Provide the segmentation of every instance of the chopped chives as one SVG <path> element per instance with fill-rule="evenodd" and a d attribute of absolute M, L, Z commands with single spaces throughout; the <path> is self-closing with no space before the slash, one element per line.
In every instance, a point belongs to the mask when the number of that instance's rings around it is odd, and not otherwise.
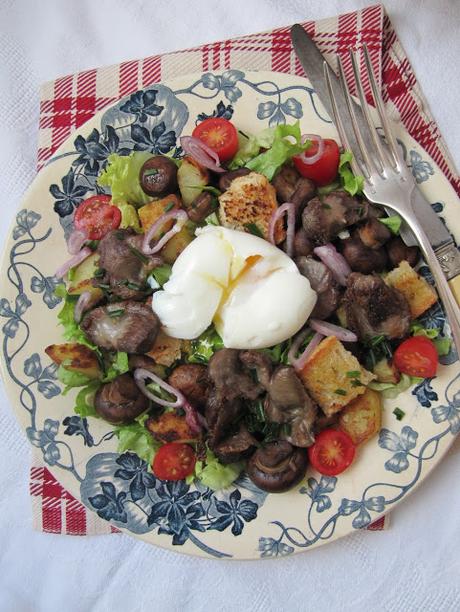
<path fill-rule="evenodd" d="M 350 378 L 356 378 L 360 376 L 360 371 L 356 370 L 352 371 L 348 371 L 346 372 L 346 376 Z"/>
<path fill-rule="evenodd" d="M 400 421 L 404 418 L 405 414 L 404 410 L 403 412 L 399 407 L 396 407 L 393 412 L 393 413 L 396 417 L 397 420 Z"/>
<path fill-rule="evenodd" d="M 346 396 L 347 394 L 346 390 L 339 388 L 334 391 L 335 394 L 343 396 Z"/>

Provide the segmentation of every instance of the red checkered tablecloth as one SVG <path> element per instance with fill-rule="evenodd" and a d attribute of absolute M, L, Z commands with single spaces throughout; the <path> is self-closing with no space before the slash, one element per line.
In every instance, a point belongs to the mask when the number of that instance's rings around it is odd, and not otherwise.
<path fill-rule="evenodd" d="M 99 110 L 128 94 L 157 82 L 193 72 L 230 69 L 267 70 L 303 76 L 303 71 L 292 49 L 289 33 L 290 25 L 262 33 L 206 44 L 196 48 L 124 62 L 120 64 L 86 71 L 63 77 L 43 85 L 41 92 L 38 161 L 39 170 L 74 130 L 91 118 Z M 452 161 L 408 60 L 382 5 L 377 5 L 358 11 L 319 21 L 309 21 L 302 24 L 315 41 L 333 69 L 337 69 L 337 54 L 343 58 L 346 76 L 352 75 L 348 51 L 351 47 L 359 51 L 365 43 L 370 51 L 373 66 L 379 80 L 388 112 L 394 119 L 402 122 L 409 133 L 437 163 L 460 196 L 460 181 Z M 43 464 L 40 456 L 35 454 L 31 470 L 30 491 L 33 502 L 34 527 L 42 531 L 75 535 L 105 534 L 118 531 L 85 508 L 64 489 Z M 368 529 L 377 531 L 388 526 L 388 517 L 375 521 Z M 361 68 L 365 77 L 363 59 L 361 55 Z M 366 82 L 367 94 L 371 90 Z"/>

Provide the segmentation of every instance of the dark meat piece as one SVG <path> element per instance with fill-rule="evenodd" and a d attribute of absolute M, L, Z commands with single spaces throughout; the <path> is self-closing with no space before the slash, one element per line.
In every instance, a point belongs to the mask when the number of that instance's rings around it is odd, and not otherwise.
<path fill-rule="evenodd" d="M 99 256 L 99 267 L 105 271 L 105 277 L 101 279 L 95 279 L 95 284 L 101 283 L 109 284 L 113 294 L 123 299 L 141 299 L 145 297 L 145 281 L 150 271 L 162 263 L 161 256 L 147 257 L 141 253 L 143 237 L 130 230 L 118 229 L 109 232 L 99 243 L 97 250 Z"/>
<path fill-rule="evenodd" d="M 251 454 L 258 444 L 254 437 L 249 433 L 245 425 L 241 423 L 239 430 L 234 434 L 224 439 L 218 444 L 214 446 L 213 451 L 220 462 L 226 464 L 234 463 L 242 460 L 246 458 Z"/>
<path fill-rule="evenodd" d="M 95 408 L 97 413 L 104 419 L 113 424 L 126 424 L 131 422 L 149 407 L 149 399 L 140 391 L 131 375 L 126 373 L 119 376 L 112 381 L 101 386 L 97 391 L 95 397 Z"/>
<path fill-rule="evenodd" d="M 178 187 L 177 178 L 177 165 L 170 159 L 162 155 L 158 155 L 150 158 L 145 162 L 141 168 L 139 175 L 139 180 L 143 191 L 147 194 L 153 197 L 159 197 L 176 192 Z"/>
<path fill-rule="evenodd" d="M 195 223 L 201 223 L 206 217 L 212 213 L 215 208 L 215 198 L 208 192 L 201 192 L 193 201 L 187 211 L 190 220 Z"/>
<path fill-rule="evenodd" d="M 357 232 L 361 240 L 365 246 L 371 249 L 378 249 L 384 245 L 391 237 L 391 232 L 387 226 L 374 217 L 370 217 L 363 225 L 358 228 Z"/>
<path fill-rule="evenodd" d="M 347 324 L 363 341 L 382 334 L 389 339 L 402 338 L 409 333 L 411 318 L 409 305 L 405 297 L 397 290 L 389 286 L 377 275 L 365 275 L 358 273 L 352 273 L 348 278 L 344 301 Z"/>
<path fill-rule="evenodd" d="M 247 168 L 243 167 L 236 170 L 224 173 L 220 175 L 218 186 L 221 191 L 225 191 L 229 188 L 231 183 L 235 178 L 249 174 L 252 171 Z"/>
<path fill-rule="evenodd" d="M 420 257 L 420 252 L 418 246 L 406 246 L 405 244 L 399 236 L 394 236 L 386 245 L 387 253 L 392 267 L 397 267 L 404 259 L 413 267 L 416 265 Z"/>
<path fill-rule="evenodd" d="M 187 365 L 181 365 L 175 368 L 169 376 L 167 381 L 169 384 L 183 393 L 190 403 L 197 407 L 204 407 L 208 396 L 209 390 L 208 368 L 206 366 L 197 364 L 189 364 Z"/>
<path fill-rule="evenodd" d="M 379 272 L 385 270 L 387 263 L 387 256 L 384 248 L 375 249 L 367 247 L 361 240 L 356 233 L 352 237 L 342 240 L 340 244 L 342 250 L 342 254 L 353 271 L 368 274 L 372 272 Z"/>
<path fill-rule="evenodd" d="M 303 228 L 301 228 L 296 231 L 294 239 L 294 254 L 296 257 L 305 256 L 312 254 L 314 246 L 312 242 L 308 237 L 307 234 Z"/>
<path fill-rule="evenodd" d="M 243 371 L 241 363 L 239 359 L 239 351 L 235 349 L 228 349 L 224 348 L 215 353 L 210 360 L 208 372 L 210 378 L 214 384 L 219 395 L 231 401 L 238 397 L 242 397 L 250 400 L 254 400 L 263 392 L 263 387 L 258 383 L 254 382 L 250 375 Z"/>
<path fill-rule="evenodd" d="M 300 175 L 294 167 L 290 165 L 283 165 L 271 182 L 276 191 L 277 198 L 280 203 L 291 202 L 297 187 L 297 183 L 300 178 Z"/>
<path fill-rule="evenodd" d="M 124 351 L 130 353 L 147 353 L 152 347 L 161 325 L 159 319 L 148 305 L 136 302 L 122 301 L 94 309 L 85 315 L 80 326 L 87 337 L 92 343 L 107 350 Z"/>
<path fill-rule="evenodd" d="M 294 204 L 296 213 L 296 218 L 300 220 L 300 216 L 308 202 L 315 196 L 316 190 L 315 184 L 311 180 L 307 178 L 301 177 L 297 182 L 295 192 L 294 192 L 290 201 Z"/>
<path fill-rule="evenodd" d="M 317 407 L 306 391 L 304 386 L 291 366 L 279 366 L 275 371 L 271 379 L 266 400 L 264 406 L 265 413 L 268 420 L 277 423 L 286 423 L 290 425 L 290 433 L 284 438 L 295 446 L 304 447 L 310 446 L 314 443 L 313 428 L 317 413 Z"/>
<path fill-rule="evenodd" d="M 242 414 L 244 410 L 244 405 L 241 399 L 237 397 L 231 400 L 228 399 L 215 389 L 211 389 L 208 396 L 204 413 L 208 428 L 208 444 L 212 451 L 218 443 L 223 439 L 229 430 L 231 430 L 237 420 Z"/>
<path fill-rule="evenodd" d="M 341 292 L 340 287 L 327 266 L 321 262 L 311 257 L 296 257 L 295 262 L 301 274 L 305 276 L 309 281 L 312 288 L 317 294 L 317 301 L 313 310 L 310 316 L 314 318 L 325 319 L 329 317 L 337 308 L 339 304 Z"/>
<path fill-rule="evenodd" d="M 239 357 L 240 361 L 249 369 L 255 369 L 259 383 L 266 389 L 270 383 L 270 379 L 273 367 L 271 359 L 267 355 L 255 350 L 248 350 L 244 351 L 241 351 Z"/>
<path fill-rule="evenodd" d="M 329 193 L 321 199 L 316 197 L 309 201 L 302 214 L 302 223 L 308 237 L 316 244 L 322 245 L 328 243 L 333 239 L 345 228 L 366 218 L 368 209 L 367 202 L 361 202 L 344 192 L 337 191 Z"/>
<path fill-rule="evenodd" d="M 307 452 L 303 449 L 294 447 L 286 441 L 275 441 L 260 448 L 253 454 L 248 463 L 247 468 L 247 473 L 250 479 L 259 487 L 263 490 L 273 493 L 277 493 L 287 491 L 298 483 L 305 475 L 308 462 Z"/>

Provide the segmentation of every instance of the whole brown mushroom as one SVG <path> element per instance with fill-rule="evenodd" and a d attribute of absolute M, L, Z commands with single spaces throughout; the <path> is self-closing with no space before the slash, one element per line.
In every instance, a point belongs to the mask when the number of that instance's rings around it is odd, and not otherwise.
<path fill-rule="evenodd" d="M 167 380 L 169 384 L 183 393 L 189 402 L 198 407 L 204 407 L 208 396 L 210 382 L 208 378 L 208 370 L 206 366 L 198 364 L 184 364 L 176 367 L 169 376 Z"/>
<path fill-rule="evenodd" d="M 130 374 L 126 373 L 119 376 L 112 381 L 101 386 L 96 393 L 95 398 L 95 409 L 99 416 L 111 423 L 115 425 L 131 423 L 138 416 L 148 408 L 149 404 L 148 398 L 140 391 L 133 378 Z"/>
<path fill-rule="evenodd" d="M 359 272 L 363 274 L 369 274 L 373 272 L 380 272 L 385 269 L 387 262 L 387 256 L 384 248 L 369 248 L 364 244 L 356 233 L 352 237 L 342 240 L 341 245 L 342 249 L 342 253 L 353 272 Z"/>
<path fill-rule="evenodd" d="M 144 163 L 140 170 L 139 179 L 142 190 L 148 195 L 154 197 L 160 197 L 169 193 L 174 193 L 178 189 L 177 176 L 177 165 L 171 160 L 163 155 L 159 155 L 150 158 Z"/>
<path fill-rule="evenodd" d="M 386 250 L 392 267 L 397 267 L 404 259 L 413 267 L 416 265 L 420 257 L 420 252 L 418 246 L 406 246 L 406 245 L 399 236 L 394 236 L 386 245 Z"/>
<path fill-rule="evenodd" d="M 258 449 L 252 456 L 248 462 L 247 467 L 247 473 L 250 479 L 261 489 L 271 493 L 279 493 L 284 492 L 290 489 L 300 482 L 305 475 L 308 463 L 307 453 L 305 449 L 292 446 L 288 441 L 274 441 Z"/>

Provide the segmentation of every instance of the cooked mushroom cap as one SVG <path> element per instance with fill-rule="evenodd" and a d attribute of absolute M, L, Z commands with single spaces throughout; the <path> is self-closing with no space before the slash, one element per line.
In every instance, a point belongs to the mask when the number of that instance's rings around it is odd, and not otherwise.
<path fill-rule="evenodd" d="M 124 301 L 114 303 L 94 309 L 85 316 L 81 324 L 81 328 L 92 343 L 107 350 L 124 351 L 130 353 L 145 353 L 151 349 L 160 328 L 160 321 L 148 305 L 136 302 Z"/>
<path fill-rule="evenodd" d="M 180 365 L 173 370 L 168 379 L 169 384 L 183 393 L 189 402 L 198 407 L 201 407 L 205 405 L 209 390 L 209 383 L 207 367 L 203 365 L 195 364 L 189 364 L 187 365 Z"/>
<path fill-rule="evenodd" d="M 386 250 L 392 267 L 397 267 L 405 259 L 413 267 L 416 265 L 420 257 L 420 252 L 418 246 L 406 246 L 405 244 L 399 236 L 394 236 L 386 245 Z"/>
<path fill-rule="evenodd" d="M 342 248 L 342 253 L 350 267 L 355 272 L 359 272 L 365 274 L 369 274 L 372 272 L 379 272 L 385 269 L 387 262 L 387 256 L 384 248 L 369 248 L 363 243 L 357 234 L 351 237 L 343 240 L 341 244 Z"/>
<path fill-rule="evenodd" d="M 178 188 L 177 177 L 177 166 L 173 161 L 162 155 L 151 157 L 146 161 L 141 168 L 139 178 L 142 190 L 147 194 L 154 197 L 158 197 L 175 192 Z"/>
<path fill-rule="evenodd" d="M 276 441 L 270 443 L 263 447 L 258 449 L 252 456 L 248 462 L 247 471 L 249 478 L 260 488 L 266 491 L 274 493 L 278 493 L 286 491 L 295 486 L 305 475 L 308 462 L 307 454 L 306 450 L 292 446 L 288 441 Z"/>
<path fill-rule="evenodd" d="M 221 191 L 226 191 L 230 186 L 232 181 L 236 178 L 247 175 L 252 171 L 247 168 L 243 167 L 236 170 L 224 173 L 220 175 L 218 186 Z"/>
<path fill-rule="evenodd" d="M 340 287 L 327 266 L 323 263 L 311 257 L 302 257 L 295 258 L 295 262 L 301 274 L 306 277 L 309 281 L 313 290 L 317 292 L 317 301 L 311 315 L 312 318 L 326 319 L 336 310 L 339 304 L 341 293 Z"/>
<path fill-rule="evenodd" d="M 140 391 L 131 375 L 127 373 L 119 376 L 112 381 L 101 386 L 96 393 L 95 398 L 95 408 L 97 413 L 104 419 L 113 424 L 126 424 L 131 422 L 149 407 L 149 399 Z"/>
<path fill-rule="evenodd" d="M 211 214 L 215 207 L 214 204 L 215 200 L 210 192 L 201 192 L 193 201 L 188 209 L 188 215 L 190 220 L 194 223 L 201 223 L 207 216 Z"/>

